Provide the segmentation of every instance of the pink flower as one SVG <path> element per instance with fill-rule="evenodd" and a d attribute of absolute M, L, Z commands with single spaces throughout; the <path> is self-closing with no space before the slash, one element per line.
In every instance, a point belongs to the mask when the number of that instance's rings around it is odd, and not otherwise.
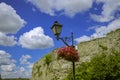
<path fill-rule="evenodd" d="M 58 57 L 64 58 L 65 60 L 72 61 L 76 61 L 74 62 L 79 61 L 79 56 L 77 50 L 74 49 L 76 48 L 66 46 L 66 47 L 59 48 L 57 52 Z"/>

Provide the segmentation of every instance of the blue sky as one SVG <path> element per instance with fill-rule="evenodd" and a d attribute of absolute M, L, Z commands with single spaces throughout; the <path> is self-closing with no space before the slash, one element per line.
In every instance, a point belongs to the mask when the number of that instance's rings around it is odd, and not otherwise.
<path fill-rule="evenodd" d="M 56 20 L 61 24 L 63 25 L 63 29 L 61 35 L 62 37 L 69 36 L 70 36 L 71 32 L 75 33 L 74 34 L 74 40 L 76 44 L 84 41 L 88 41 L 93 39 L 96 38 L 105 37 L 107 33 L 116 29 L 120 28 L 120 0 L 0 0 L 0 72 L 3 78 L 8 78 L 27 77 L 27 78 L 31 77 L 31 72 L 33 64 L 41 58 L 46 54 L 58 47 L 65 46 L 61 41 L 57 41 L 54 36 L 54 35 L 51 30 L 51 27 Z"/>

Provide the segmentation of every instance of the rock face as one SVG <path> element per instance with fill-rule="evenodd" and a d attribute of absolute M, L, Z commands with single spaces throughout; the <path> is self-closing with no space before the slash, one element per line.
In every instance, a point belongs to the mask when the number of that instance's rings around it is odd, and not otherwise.
<path fill-rule="evenodd" d="M 56 55 L 56 50 L 53 50 L 50 54 L 49 52 L 49 56 L 45 56 L 34 64 L 32 72 L 32 76 L 31 80 L 63 80 L 63 78 L 67 76 L 68 72 L 72 69 L 72 63 L 62 59 L 58 59 Z M 80 57 L 80 61 L 75 63 L 77 68 L 78 64 L 79 66 L 81 62 L 85 62 L 90 60 L 92 56 L 93 56 L 100 53 L 102 49 L 102 48 L 106 49 L 109 55 L 110 49 L 112 49 L 113 48 L 117 50 L 120 50 L 120 29 L 118 29 L 116 30 L 111 32 L 107 34 L 107 36 L 102 38 L 94 39 L 90 41 L 80 43 L 76 46 L 78 46 L 78 50 Z"/>

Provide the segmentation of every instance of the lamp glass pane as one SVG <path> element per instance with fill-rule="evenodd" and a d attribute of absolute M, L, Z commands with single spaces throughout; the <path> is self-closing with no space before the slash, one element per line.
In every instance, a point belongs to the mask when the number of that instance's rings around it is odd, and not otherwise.
<path fill-rule="evenodd" d="M 60 26 L 56 26 L 56 28 L 57 32 L 55 33 L 60 34 L 61 32 L 62 27 Z"/>
<path fill-rule="evenodd" d="M 52 29 L 53 33 L 56 34 L 57 33 L 56 30 L 55 25 Z"/>

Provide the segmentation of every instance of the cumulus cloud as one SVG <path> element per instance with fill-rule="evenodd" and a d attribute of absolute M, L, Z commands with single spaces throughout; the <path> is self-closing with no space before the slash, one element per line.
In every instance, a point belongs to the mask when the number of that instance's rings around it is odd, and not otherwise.
<path fill-rule="evenodd" d="M 81 37 L 75 39 L 75 41 L 79 42 L 77 43 L 87 41 L 92 39 L 95 38 L 105 37 L 107 33 L 108 33 L 115 30 L 120 28 L 120 18 L 118 19 L 116 19 L 110 23 L 106 26 L 102 26 L 94 28 L 95 32 L 95 34 L 94 32 L 91 36 L 87 36 L 85 35 Z"/>
<path fill-rule="evenodd" d="M 83 36 L 75 39 L 75 41 L 80 42 L 89 41 L 90 39 L 90 37 L 85 35 L 83 35 Z"/>
<path fill-rule="evenodd" d="M 18 71 L 16 73 L 23 78 L 31 78 L 32 68 L 29 69 L 25 67 L 20 67 Z M 27 69 L 27 70 L 26 71 L 26 69 Z"/>
<path fill-rule="evenodd" d="M 53 16 L 53 14 L 54 16 L 56 12 L 61 12 L 61 13 L 71 17 L 78 13 L 85 11 L 92 7 L 93 0 L 86 0 L 88 1 L 84 0 L 27 0 L 27 1 L 32 3 L 34 5 L 42 12 Z"/>
<path fill-rule="evenodd" d="M 11 65 L 1 65 L 1 70 L 11 72 L 9 71 L 13 71 L 16 67 L 17 66 L 13 63 L 9 64 Z"/>
<path fill-rule="evenodd" d="M 17 14 L 15 9 L 11 6 L 6 4 L 7 3 L 1 2 L 0 5 L 0 45 L 5 46 L 12 46 L 16 44 L 17 42 L 16 43 L 16 38 L 13 36 L 8 36 L 8 34 L 14 34 L 25 25 L 26 22 Z"/>
<path fill-rule="evenodd" d="M 0 51 L 0 68 L 1 74 L 5 72 L 8 73 L 14 71 L 16 67 L 15 63 L 17 62 L 13 59 L 12 59 L 10 54 L 5 51 L 1 50 Z M 3 75 L 6 76 L 10 76 L 8 75 Z"/>
<path fill-rule="evenodd" d="M 8 36 L 5 34 L 1 32 L 0 33 L 0 45 L 7 46 L 12 46 L 16 44 L 18 42 L 14 41 L 17 39 L 13 36 Z"/>
<path fill-rule="evenodd" d="M 25 65 L 27 66 L 25 67 L 32 69 L 33 65 L 34 64 L 30 62 L 29 59 L 33 58 L 29 55 L 22 55 L 22 57 L 20 59 L 20 64 Z"/>
<path fill-rule="evenodd" d="M 10 65 L 10 64 L 15 62 L 15 60 L 13 59 L 11 59 L 11 55 L 8 53 L 2 50 L 0 50 L 0 66 L 3 65 Z"/>
<path fill-rule="evenodd" d="M 26 68 L 22 67 L 18 68 L 17 70 L 13 71 L 5 71 L 1 72 L 2 78 L 31 78 L 31 71 L 27 69 L 26 71 Z"/>
<path fill-rule="evenodd" d="M 20 59 L 20 63 L 23 64 L 29 64 L 28 60 L 32 57 L 29 55 L 22 55 L 22 57 Z"/>
<path fill-rule="evenodd" d="M 22 55 L 20 59 L 19 60 L 21 65 L 24 65 L 24 68 L 23 66 L 19 68 L 19 73 L 21 74 L 18 74 L 22 77 L 29 77 L 27 78 L 31 77 L 32 69 L 33 65 L 34 64 L 29 61 L 32 57 L 29 55 Z"/>
<path fill-rule="evenodd" d="M 1 4 L 0 2 L 0 32 L 7 33 L 16 33 L 20 28 L 24 26 L 26 22 L 15 12 L 17 11 L 13 9 L 15 8 L 13 8 L 9 5 L 5 4 L 7 3 L 2 2 Z"/>
<path fill-rule="evenodd" d="M 47 14 L 54 15 L 54 14 L 52 10 L 52 6 L 48 0 L 27 0 L 27 1 L 32 3 L 34 5 L 39 9 L 41 10 L 39 11 L 46 13 Z"/>
<path fill-rule="evenodd" d="M 99 3 L 103 3 L 102 9 L 103 10 L 100 15 L 96 15 L 96 14 L 91 14 L 91 18 L 96 21 L 98 21 L 98 22 L 107 22 L 114 19 L 116 15 L 120 15 L 120 13 L 117 12 L 120 12 L 120 9 L 119 8 L 120 8 L 120 0 L 96 0 L 96 3 L 100 4 Z M 117 13 L 117 14 L 116 13 Z M 118 16 L 117 17 L 118 17 Z M 119 16 L 120 17 L 120 16 Z"/>
<path fill-rule="evenodd" d="M 19 41 L 19 43 L 22 47 L 30 49 L 42 49 L 52 47 L 54 45 L 53 42 L 52 38 L 51 38 L 48 36 L 44 34 L 44 31 L 42 27 L 37 27 L 32 30 L 28 32 L 27 32 L 20 36 Z"/>
<path fill-rule="evenodd" d="M 20 59 L 20 63 L 18 60 L 19 64 L 18 62 L 19 65 L 15 64 L 18 63 L 13 59 L 12 58 L 12 57 L 9 52 L 8 54 L 6 51 L 0 50 L 0 72 L 2 76 L 2 78 L 20 78 L 18 77 L 26 78 L 30 78 L 31 76 L 32 69 L 33 63 L 29 61 L 32 57 L 29 55 L 22 55 Z"/>
<path fill-rule="evenodd" d="M 113 21 L 107 26 L 101 26 L 95 29 L 95 33 L 90 36 L 96 38 L 107 36 L 106 35 L 106 34 L 119 28 L 120 28 L 120 19 L 117 19 Z"/>
<path fill-rule="evenodd" d="M 18 76 L 17 72 L 13 71 L 4 71 L 2 72 L 1 73 L 2 78 L 20 78 L 15 76 Z"/>

